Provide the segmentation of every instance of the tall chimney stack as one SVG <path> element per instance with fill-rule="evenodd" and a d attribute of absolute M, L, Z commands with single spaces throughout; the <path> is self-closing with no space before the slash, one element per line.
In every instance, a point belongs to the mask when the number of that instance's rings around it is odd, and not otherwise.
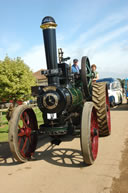
<path fill-rule="evenodd" d="M 57 59 L 57 55 L 56 40 L 56 27 L 57 25 L 54 19 L 55 18 L 53 18 L 49 16 L 45 17 L 43 19 L 40 27 L 42 28 L 44 41 L 45 52 L 47 65 L 47 69 L 51 70 L 52 69 L 58 69 Z M 48 78 L 48 83 L 51 84 L 59 84 L 59 78 L 55 76 L 51 76 L 49 77 Z"/>

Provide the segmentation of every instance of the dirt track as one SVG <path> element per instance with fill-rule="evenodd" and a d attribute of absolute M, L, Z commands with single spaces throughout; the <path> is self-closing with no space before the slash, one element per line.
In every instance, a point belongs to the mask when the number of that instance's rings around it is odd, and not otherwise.
<path fill-rule="evenodd" d="M 119 166 L 121 161 L 122 153 L 125 147 L 125 142 L 128 137 L 128 105 L 123 104 L 119 107 L 114 109 L 111 111 L 112 127 L 112 132 L 111 136 L 104 138 L 100 138 L 99 143 L 99 150 L 98 157 L 94 164 L 94 165 L 88 167 L 83 164 L 80 148 L 80 143 L 79 138 L 72 140 L 70 139 L 61 143 L 59 146 L 51 147 L 48 138 L 42 138 L 39 143 L 35 154 L 36 160 L 22 164 L 18 164 L 12 159 L 10 151 L 7 143 L 1 143 L 0 146 L 0 193 L 109 193 L 111 189 L 113 178 L 118 178 L 121 172 Z M 127 193 L 126 191 L 121 193 Z"/>

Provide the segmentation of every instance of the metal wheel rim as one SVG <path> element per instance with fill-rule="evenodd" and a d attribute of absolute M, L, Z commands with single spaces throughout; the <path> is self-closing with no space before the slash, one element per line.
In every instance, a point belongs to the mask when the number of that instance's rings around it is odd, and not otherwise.
<path fill-rule="evenodd" d="M 81 132 L 81 148 L 84 160 L 85 163 L 90 165 L 91 164 L 94 162 L 97 156 L 98 152 L 98 141 L 99 135 L 98 124 L 96 110 L 93 103 L 91 102 L 85 102 L 83 109 L 82 115 Z"/>
<path fill-rule="evenodd" d="M 34 130 L 31 117 L 30 118 L 30 113 L 25 110 L 21 113 L 21 114 L 19 119 L 17 129 L 18 127 L 17 134 L 17 140 L 19 152 L 23 157 L 28 159 L 32 156 L 35 149 L 36 137 L 35 133 L 32 133 L 33 129 Z"/>

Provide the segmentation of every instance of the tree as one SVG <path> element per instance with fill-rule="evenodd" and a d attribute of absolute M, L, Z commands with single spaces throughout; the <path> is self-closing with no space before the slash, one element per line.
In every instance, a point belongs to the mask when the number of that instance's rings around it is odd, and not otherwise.
<path fill-rule="evenodd" d="M 121 80 L 122 88 L 126 87 L 125 86 L 125 79 L 123 79 Z"/>
<path fill-rule="evenodd" d="M 116 78 L 120 81 L 122 88 L 124 88 L 125 83 L 125 79 Z"/>
<path fill-rule="evenodd" d="M 9 100 L 13 100 L 14 102 L 18 100 L 26 100 L 30 97 L 31 91 L 31 86 L 35 85 L 35 79 L 32 72 L 29 68 L 24 62 L 21 58 L 17 57 L 16 59 L 10 59 L 7 55 L 4 60 L 5 61 L 0 61 L 0 101 L 4 100 L 9 101 Z"/>

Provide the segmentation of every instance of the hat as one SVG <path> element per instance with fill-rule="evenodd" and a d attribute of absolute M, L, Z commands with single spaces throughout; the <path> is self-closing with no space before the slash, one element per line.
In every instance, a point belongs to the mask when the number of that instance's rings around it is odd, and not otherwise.
<path fill-rule="evenodd" d="M 73 61 L 74 63 L 79 61 L 77 60 L 79 59 L 74 59 Z"/>

